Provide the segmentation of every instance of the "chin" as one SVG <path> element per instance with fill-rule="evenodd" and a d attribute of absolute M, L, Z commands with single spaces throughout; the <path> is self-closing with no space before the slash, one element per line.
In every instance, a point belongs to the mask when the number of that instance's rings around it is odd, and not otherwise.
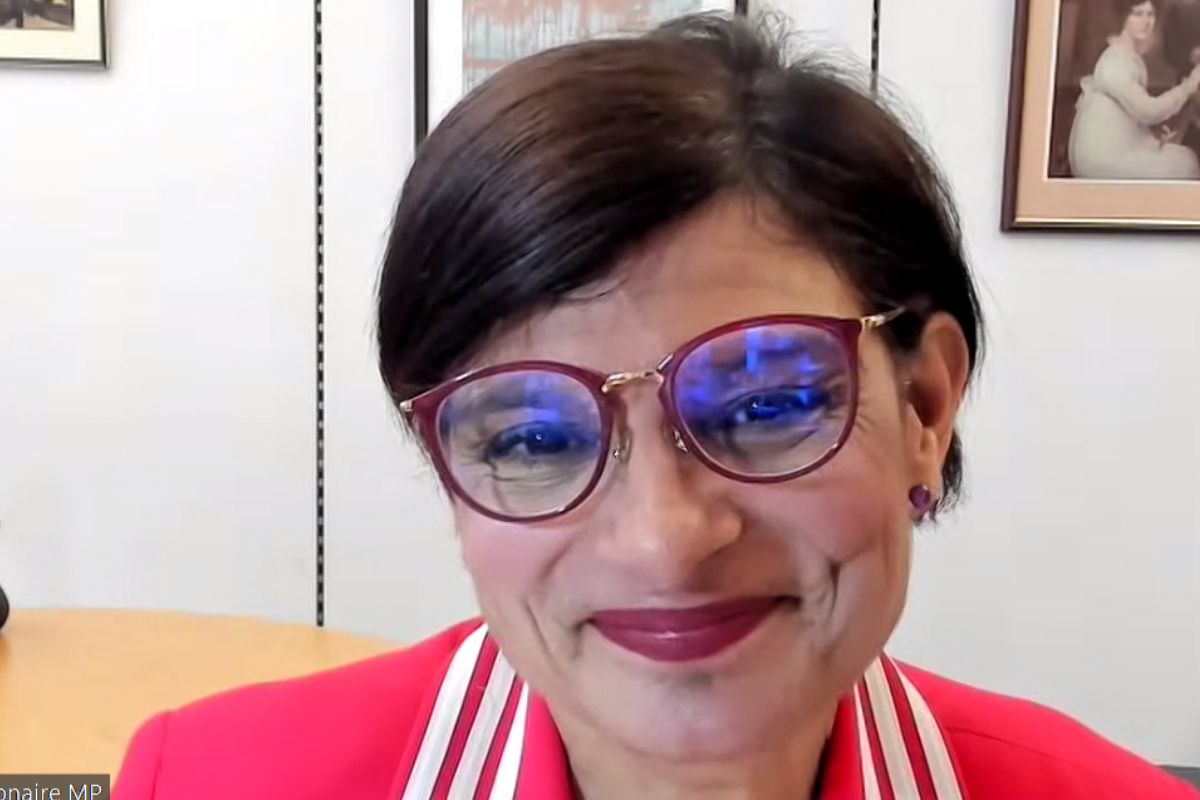
<path fill-rule="evenodd" d="M 717 708 L 711 703 L 694 702 L 689 705 L 683 704 L 671 715 L 636 714 L 612 720 L 613 733 L 621 738 L 627 747 L 655 760 L 679 763 L 713 761 L 736 758 L 766 748 L 775 737 L 771 733 L 781 728 L 790 716 L 782 713 L 778 701 L 770 705 L 760 700 Z"/>
<path fill-rule="evenodd" d="M 800 654 L 783 649 L 738 670 L 684 669 L 653 673 L 622 670 L 601 684 L 593 683 L 588 701 L 590 715 L 609 736 L 645 756 L 672 762 L 692 762 L 728 759 L 759 751 L 796 732 L 796 720 L 812 718 L 828 705 L 825 680 L 814 663 Z"/>

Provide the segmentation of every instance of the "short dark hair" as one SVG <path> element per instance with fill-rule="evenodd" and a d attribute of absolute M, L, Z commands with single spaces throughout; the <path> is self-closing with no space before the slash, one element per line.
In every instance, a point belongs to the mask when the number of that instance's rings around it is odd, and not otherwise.
<path fill-rule="evenodd" d="M 791 39 L 777 16 L 757 20 L 705 13 L 679 18 L 644 34 L 571 43 L 511 63 L 469 93 L 421 143 L 399 199 L 380 276 L 377 337 L 381 375 L 396 403 L 451 377 L 497 333 L 613 275 L 621 258 L 667 226 L 732 192 L 767 203 L 804 243 L 819 249 L 856 289 L 868 314 L 902 305 L 917 311 L 888 326 L 889 344 L 898 355 L 914 349 L 929 313 L 942 310 L 955 317 L 965 335 L 973 373 L 981 351 L 983 332 L 979 303 L 963 250 L 960 227 L 947 185 L 920 144 L 855 73 L 820 53 L 788 55 Z M 964 456 L 956 433 L 943 472 L 945 500 L 954 501 L 961 488 Z"/>
<path fill-rule="evenodd" d="M 1161 0 L 1111 0 L 1111 4 L 1115 25 L 1115 30 L 1119 33 L 1123 28 L 1127 20 L 1136 8 L 1147 3 L 1151 5 L 1156 14 L 1162 12 L 1162 5 Z"/>
<path fill-rule="evenodd" d="M 1121 23 L 1132 13 L 1134 9 L 1144 4 L 1148 3 L 1153 7 L 1156 12 L 1161 10 L 1161 0 L 1113 0 L 1113 6 Z"/>

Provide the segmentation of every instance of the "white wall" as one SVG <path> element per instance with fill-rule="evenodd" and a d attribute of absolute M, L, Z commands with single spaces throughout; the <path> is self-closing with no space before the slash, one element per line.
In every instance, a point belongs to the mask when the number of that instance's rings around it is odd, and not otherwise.
<path fill-rule="evenodd" d="M 0 68 L 0 578 L 15 605 L 140 605 L 259 614 L 282 619 L 311 620 L 314 601 L 314 294 L 311 5 L 284 0 L 240 4 L 233 15 L 225 4 L 128 0 L 111 4 L 113 66 L 107 73 Z"/>
<path fill-rule="evenodd" d="M 1001 234 L 998 227 L 1012 22 L 1012 0 L 973 0 L 969 3 L 885 0 L 881 24 L 881 72 L 906 94 L 954 181 L 988 314 L 993 348 L 965 422 L 972 498 L 945 525 L 922 535 L 908 618 L 898 639 L 896 652 L 960 678 L 1051 703 L 1155 759 L 1200 764 L 1200 319 L 1194 310 L 1200 293 L 1200 243 L 1191 237 Z"/>
<path fill-rule="evenodd" d="M 403 438 L 376 371 L 372 331 L 373 293 L 391 211 L 413 150 L 412 5 L 383 0 L 324 4 L 326 336 L 326 549 L 325 606 L 327 625 L 411 641 L 474 612 L 473 598 L 458 561 L 448 513 L 432 475 Z"/>

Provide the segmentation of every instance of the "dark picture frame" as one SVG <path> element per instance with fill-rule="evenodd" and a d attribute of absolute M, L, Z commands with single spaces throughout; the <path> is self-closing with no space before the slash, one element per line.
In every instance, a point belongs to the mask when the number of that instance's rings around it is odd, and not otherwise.
<path fill-rule="evenodd" d="M 1015 0 L 1000 228 L 1006 232 L 1041 230 L 1105 232 L 1200 231 L 1200 177 L 1193 177 L 1200 166 L 1200 92 L 1192 96 L 1177 113 L 1157 122 L 1146 110 L 1144 120 L 1128 110 L 1118 118 L 1118 104 L 1107 84 L 1116 75 L 1151 99 L 1145 107 L 1165 114 L 1167 99 L 1162 96 L 1181 84 L 1182 67 L 1168 56 L 1169 36 L 1177 36 L 1183 27 L 1165 17 L 1191 5 L 1200 15 L 1200 0 L 1158 0 L 1154 3 L 1129 3 L 1134 11 L 1120 10 L 1113 0 Z M 1124 129 L 1148 143 L 1146 149 L 1110 145 Z M 1152 24 L 1132 16 L 1157 5 Z"/>
<path fill-rule="evenodd" d="M 430 18 L 434 0 L 414 0 L 414 123 L 416 144 L 422 142 L 440 115 L 439 109 L 443 109 L 449 104 L 448 93 L 445 89 L 444 76 L 437 74 L 431 49 L 431 24 L 437 24 Z M 740 15 L 748 14 L 749 0 L 696 0 L 697 10 L 724 10 Z M 438 12 L 455 4 L 444 0 L 436 0 Z M 587 2 L 587 0 L 572 0 L 576 2 Z M 461 0 L 457 5 L 461 8 Z"/>
<path fill-rule="evenodd" d="M 110 56 L 107 0 L 0 0 L 0 66 L 68 67 L 108 69 Z"/>

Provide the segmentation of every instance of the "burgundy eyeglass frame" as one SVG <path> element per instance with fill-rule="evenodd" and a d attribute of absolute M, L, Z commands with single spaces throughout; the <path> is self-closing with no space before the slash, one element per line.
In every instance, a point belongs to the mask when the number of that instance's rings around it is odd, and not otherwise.
<path fill-rule="evenodd" d="M 613 425 L 618 413 L 612 391 L 627 384 L 651 379 L 659 385 L 659 401 L 677 448 L 690 454 L 716 474 L 741 483 L 764 484 L 784 482 L 811 473 L 830 461 L 843 447 L 854 428 L 859 402 L 860 339 L 864 333 L 880 328 L 905 313 L 904 307 L 857 318 L 778 314 L 742 319 L 716 327 L 692 338 L 663 357 L 653 369 L 607 374 L 570 364 L 548 360 L 513 361 L 468 371 L 400 403 L 398 408 L 423 439 L 439 476 L 455 496 L 479 513 L 505 523 L 535 523 L 567 514 L 585 502 L 593 493 L 602 478 L 611 457 L 623 462 L 624 442 L 612 447 Z M 838 438 L 818 457 L 799 469 L 772 475 L 749 475 L 725 468 L 708 455 L 679 414 L 676 402 L 675 383 L 678 367 L 699 347 L 728 334 L 766 325 L 792 325 L 824 331 L 836 339 L 847 362 L 849 411 Z M 438 418 L 445 400 L 461 387 L 495 375 L 526 371 L 552 372 L 574 380 L 588 390 L 595 399 L 601 423 L 600 439 L 606 443 L 607 453 L 598 459 L 586 484 L 570 502 L 536 515 L 507 515 L 480 504 L 461 486 L 447 460 L 437 429 Z"/>

